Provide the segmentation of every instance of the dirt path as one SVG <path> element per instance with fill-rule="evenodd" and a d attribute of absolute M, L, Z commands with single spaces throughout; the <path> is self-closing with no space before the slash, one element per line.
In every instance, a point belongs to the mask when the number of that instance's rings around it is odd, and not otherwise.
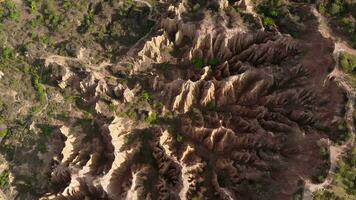
<path fill-rule="evenodd" d="M 152 28 L 149 32 L 137 41 L 127 52 L 127 56 L 132 57 L 135 55 L 136 50 L 137 50 L 139 45 L 144 41 L 146 41 L 149 36 L 151 35 L 151 31 L 154 29 Z M 149 6 L 150 12 L 148 16 L 148 20 L 154 21 L 155 23 L 156 24 L 157 24 L 157 20 L 152 17 L 153 16 L 153 12 L 154 10 L 151 4 L 148 2 L 144 0 L 134 0 L 135 2 L 145 4 L 148 8 Z"/>
<path fill-rule="evenodd" d="M 333 71 L 329 74 L 327 78 L 324 82 L 325 85 L 332 80 L 336 82 L 338 86 L 346 91 L 349 99 L 347 106 L 347 110 L 345 118 L 347 123 L 348 128 L 352 136 L 349 140 L 342 145 L 330 146 L 330 168 L 327 176 L 324 182 L 320 184 L 313 184 L 308 180 L 305 185 L 303 200 L 313 200 L 313 192 L 326 188 L 332 184 L 336 168 L 337 170 L 337 165 L 343 154 L 349 149 L 353 147 L 355 139 L 355 129 L 353 123 L 353 114 L 354 110 L 353 103 L 355 99 L 356 94 L 355 90 L 349 85 L 345 79 L 345 75 L 338 64 L 340 52 L 347 52 L 351 54 L 356 55 L 356 50 L 351 48 L 346 42 L 334 36 L 331 29 L 328 25 L 327 19 L 320 14 L 314 7 L 312 11 L 319 23 L 319 31 L 324 38 L 332 39 L 335 45 L 333 53 L 333 57 L 336 64 Z"/>

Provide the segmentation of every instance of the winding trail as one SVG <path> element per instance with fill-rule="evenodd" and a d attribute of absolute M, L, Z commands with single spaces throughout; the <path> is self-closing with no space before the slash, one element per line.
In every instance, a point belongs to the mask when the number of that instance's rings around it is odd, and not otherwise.
<path fill-rule="evenodd" d="M 344 73 L 339 65 L 339 56 L 341 52 L 346 52 L 353 55 L 356 55 L 356 50 L 351 48 L 346 42 L 339 38 L 335 37 L 332 31 L 328 25 L 327 19 L 319 13 L 314 6 L 312 11 L 315 17 L 317 17 L 319 24 L 319 31 L 324 38 L 329 38 L 334 42 L 334 46 L 333 57 L 336 64 L 333 71 L 330 73 L 324 82 L 326 84 L 331 81 L 335 81 L 338 86 L 344 90 L 347 94 L 349 99 L 347 105 L 345 119 L 347 123 L 348 128 L 352 136 L 348 141 L 341 145 L 330 146 L 330 168 L 327 176 L 324 182 L 320 184 L 312 184 L 310 180 L 307 180 L 305 186 L 304 191 L 303 200 L 313 200 L 313 192 L 325 189 L 332 184 L 336 169 L 339 161 L 344 153 L 348 150 L 353 147 L 355 139 L 355 128 L 353 122 L 353 115 L 354 109 L 353 102 L 355 101 L 356 93 L 355 89 L 347 82 Z"/>
<path fill-rule="evenodd" d="M 138 40 L 127 52 L 127 56 L 131 57 L 135 55 L 135 53 L 138 48 L 138 46 L 150 36 L 153 29 L 153 26 L 150 31 L 145 35 Z M 154 10 L 151 4 L 145 0 L 134 0 L 135 2 L 145 4 L 148 8 L 149 6 L 150 12 L 148 16 L 148 20 L 154 21 L 155 23 L 156 24 L 157 24 L 157 20 L 152 17 L 153 15 Z"/>

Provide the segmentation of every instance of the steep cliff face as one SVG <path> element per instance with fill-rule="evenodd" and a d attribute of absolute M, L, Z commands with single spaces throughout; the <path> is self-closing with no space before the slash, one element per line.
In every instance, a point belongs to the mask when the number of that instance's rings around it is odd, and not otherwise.
<path fill-rule="evenodd" d="M 63 90 L 69 90 L 77 95 L 83 110 L 90 113 L 93 118 L 84 121 L 74 117 L 57 127 L 55 137 L 47 143 L 54 148 L 42 155 L 47 164 L 43 168 L 50 185 L 43 186 L 42 199 L 138 199 L 288 199 L 301 187 L 301 183 L 317 171 L 320 164 L 318 141 L 322 137 L 334 139 L 338 124 L 335 119 L 344 117 L 344 94 L 332 82 L 324 84 L 329 66 L 316 66 L 319 62 L 313 62 L 309 49 L 314 43 L 303 44 L 304 40 L 297 40 L 288 35 L 261 30 L 253 30 L 244 24 L 242 18 L 232 11 L 231 2 L 226 0 L 193 1 L 183 0 L 170 6 L 157 21 L 157 25 L 142 43 L 127 51 L 135 56 L 129 59 L 125 58 L 115 64 L 92 66 L 81 59 L 52 56 L 44 60 L 46 68 L 50 73 L 50 83 Z M 326 50 L 329 44 L 326 40 L 320 39 L 325 48 L 319 61 L 323 64 L 330 56 Z"/>

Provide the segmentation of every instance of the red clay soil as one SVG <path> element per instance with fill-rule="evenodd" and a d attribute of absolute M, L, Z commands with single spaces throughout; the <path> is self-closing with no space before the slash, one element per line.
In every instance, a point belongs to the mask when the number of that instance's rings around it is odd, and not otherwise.
<path fill-rule="evenodd" d="M 310 88 L 313 88 L 313 91 L 317 91 L 318 102 L 323 102 L 323 106 L 321 106 L 320 119 L 323 119 L 321 123 L 331 124 L 334 117 L 337 113 L 338 107 L 344 100 L 344 95 L 334 82 L 332 82 L 323 87 L 324 81 L 334 64 L 332 53 L 334 46 L 331 40 L 323 38 L 318 29 L 318 22 L 313 15 L 309 6 L 301 6 L 299 14 L 306 19 L 305 24 L 307 29 L 298 39 L 303 46 L 305 51 L 302 63 L 309 71 Z M 316 143 L 326 135 L 316 131 L 311 132 L 306 130 L 306 136 L 296 136 L 290 140 L 294 140 L 291 144 L 290 151 L 295 150 L 294 154 L 288 153 L 286 162 L 288 166 L 286 169 L 273 175 L 280 184 L 280 190 L 273 199 L 278 200 L 283 200 L 290 199 L 295 191 L 299 188 L 298 183 L 299 180 L 308 179 L 317 172 L 317 168 L 321 165 L 322 161 L 319 152 L 320 148 Z"/>

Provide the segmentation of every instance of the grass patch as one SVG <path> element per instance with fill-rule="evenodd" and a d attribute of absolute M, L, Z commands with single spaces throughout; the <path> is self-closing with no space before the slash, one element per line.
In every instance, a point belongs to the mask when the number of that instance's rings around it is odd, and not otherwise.
<path fill-rule="evenodd" d="M 341 53 L 340 56 L 339 61 L 342 68 L 346 73 L 355 73 L 356 71 L 356 56 L 350 55 L 352 54 L 345 53 Z"/>
<path fill-rule="evenodd" d="M 2 189 L 3 190 L 8 188 L 9 184 L 9 171 L 6 170 L 0 174 L 0 189 Z"/>
<path fill-rule="evenodd" d="M 39 4 L 38 0 L 27 0 L 27 4 L 30 9 L 30 13 L 33 14 L 37 12 L 38 10 Z"/>
<path fill-rule="evenodd" d="M 5 0 L 5 1 L 1 3 L 0 14 L 0 18 L 2 19 L 7 18 L 5 19 L 9 19 L 13 21 L 17 21 L 18 20 L 20 15 L 16 7 L 15 3 L 11 0 Z"/>

